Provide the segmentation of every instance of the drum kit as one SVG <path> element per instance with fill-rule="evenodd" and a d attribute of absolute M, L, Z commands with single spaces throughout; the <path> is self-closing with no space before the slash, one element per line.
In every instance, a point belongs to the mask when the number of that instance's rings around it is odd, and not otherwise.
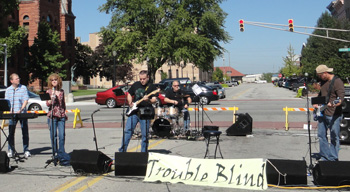
<path fill-rule="evenodd" d="M 168 137 L 178 136 L 184 133 L 183 124 L 183 114 L 177 107 L 171 106 L 169 107 L 157 107 L 155 110 L 155 118 L 153 121 L 152 126 L 153 134 L 160 137 Z"/>

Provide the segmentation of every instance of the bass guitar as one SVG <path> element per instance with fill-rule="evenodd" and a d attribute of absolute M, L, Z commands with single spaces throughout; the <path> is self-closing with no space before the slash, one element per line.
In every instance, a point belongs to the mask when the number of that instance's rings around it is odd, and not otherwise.
<path fill-rule="evenodd" d="M 134 101 L 132 108 L 129 108 L 128 112 L 126 112 L 126 116 L 128 116 L 128 118 L 131 114 L 133 112 L 138 109 L 137 105 L 141 103 L 143 100 L 144 102 L 144 98 L 143 98 L 139 100 L 135 102 Z M 149 96 L 157 93 L 161 90 L 160 89 L 156 89 L 158 90 L 153 91 L 146 96 L 149 97 Z"/>

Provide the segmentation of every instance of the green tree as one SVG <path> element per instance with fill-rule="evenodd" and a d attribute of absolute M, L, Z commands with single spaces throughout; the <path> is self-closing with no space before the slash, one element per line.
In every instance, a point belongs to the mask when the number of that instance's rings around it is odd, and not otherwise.
<path fill-rule="evenodd" d="M 350 70 L 343 70 L 350 68 L 350 58 L 348 53 L 338 52 L 339 48 L 343 48 L 344 46 L 348 46 L 348 43 L 312 36 L 310 36 L 307 41 L 306 45 L 302 51 L 302 58 L 301 62 L 303 67 L 303 73 L 307 72 L 312 77 L 316 77 L 315 69 L 318 65 L 323 64 L 327 65 L 329 67 L 333 67 L 336 75 L 345 81 L 345 78 L 350 76 Z M 320 17 L 317 22 L 317 27 L 324 28 L 328 28 L 343 29 L 350 30 L 350 24 L 348 20 L 338 20 L 331 16 L 329 13 L 325 12 Z M 335 38 L 350 40 L 350 35 L 348 32 L 332 31 L 327 31 L 317 29 L 313 31 L 313 34 L 327 36 Z"/>
<path fill-rule="evenodd" d="M 16 0 L 0 0 L 0 25 L 3 20 L 2 19 L 6 17 L 10 14 L 16 9 L 18 9 L 18 1 Z"/>
<path fill-rule="evenodd" d="M 45 82 L 48 76 L 52 73 L 58 73 L 62 78 L 66 78 L 66 71 L 63 66 L 68 63 L 68 60 L 64 58 L 61 53 L 60 44 L 60 40 L 58 32 L 56 31 L 53 32 L 50 26 L 47 22 L 40 22 L 38 29 L 37 37 L 34 38 L 34 42 L 30 49 L 30 62 L 27 68 L 28 73 L 31 73 L 30 80 L 31 81 L 38 79 L 42 80 L 41 83 L 41 90 L 43 91 L 44 82 Z"/>
<path fill-rule="evenodd" d="M 97 75 L 98 73 L 97 67 L 95 67 L 91 61 L 91 56 L 93 53 L 92 49 L 89 46 L 76 42 L 75 47 L 75 64 L 76 68 L 74 71 L 74 76 L 77 77 L 81 76 L 84 78 L 90 78 Z"/>
<path fill-rule="evenodd" d="M 107 80 L 111 80 L 113 77 L 114 57 L 107 53 L 106 48 L 104 43 L 102 42 L 96 49 L 92 55 L 91 60 L 92 64 L 101 77 L 105 77 Z M 119 61 L 116 57 L 116 81 L 126 81 L 132 79 L 132 64 L 128 61 Z M 118 53 L 117 56 L 118 58 Z"/>
<path fill-rule="evenodd" d="M 212 81 L 216 81 L 220 82 L 223 81 L 223 71 L 218 67 L 216 67 L 216 68 L 212 75 Z"/>
<path fill-rule="evenodd" d="M 12 57 L 12 56 L 16 54 L 23 42 L 26 37 L 26 35 L 25 31 L 22 27 L 18 26 L 14 26 L 12 24 L 9 28 L 3 29 L 0 30 L 0 44 L 6 44 L 7 46 L 7 57 L 8 59 Z M 3 26 L 2 22 L 7 20 L 3 20 L 5 18 L 16 10 L 18 9 L 18 1 L 14 0 L 8 1 L 10 0 L 0 0 L 0 26 Z M 4 57 L 0 56 L 0 64 L 4 63 Z M 4 52 L 4 47 L 0 45 L 0 51 Z M 6 22 L 6 26 L 8 25 Z"/>
<path fill-rule="evenodd" d="M 162 71 L 161 74 L 161 80 L 166 79 L 167 79 L 167 73 L 166 73 Z"/>
<path fill-rule="evenodd" d="M 2 34 L 5 35 L 1 38 L 0 36 L 0 44 L 6 44 L 7 46 L 7 58 L 10 58 L 17 53 L 17 52 L 22 45 L 27 36 L 23 27 L 10 27 Z M 2 46 L 0 46 L 0 51 L 4 52 L 4 47 Z M 0 63 L 3 63 L 3 57 L 0 57 Z"/>
<path fill-rule="evenodd" d="M 231 39 L 228 34 L 223 28 L 225 19 L 227 14 L 220 8 L 219 4 L 223 0 L 213 0 L 209 1 L 197 0 L 184 1 L 172 0 L 161 0 L 153 1 L 147 0 L 143 1 L 137 0 L 108 0 L 99 10 L 108 13 L 112 13 L 112 19 L 108 27 L 102 29 L 103 42 L 108 42 L 107 51 L 117 50 L 120 54 L 118 59 L 131 60 L 141 63 L 147 60 L 148 68 L 152 79 L 154 79 L 156 71 L 164 64 L 170 61 L 178 65 L 182 60 L 185 64 L 190 62 L 204 70 L 210 70 L 215 57 L 223 53 L 224 48 L 220 46 L 220 42 L 227 42 Z"/>
<path fill-rule="evenodd" d="M 290 77 L 298 75 L 301 73 L 301 70 L 299 66 L 297 65 L 296 60 L 296 55 L 295 55 L 293 47 L 290 44 L 287 50 L 287 54 L 289 54 L 284 58 L 283 59 L 284 63 L 284 67 L 281 69 L 281 73 L 285 75 L 286 77 Z"/>
<path fill-rule="evenodd" d="M 272 77 L 273 73 L 263 73 L 261 79 L 261 80 L 265 80 L 269 83 L 273 82 L 272 81 Z"/>

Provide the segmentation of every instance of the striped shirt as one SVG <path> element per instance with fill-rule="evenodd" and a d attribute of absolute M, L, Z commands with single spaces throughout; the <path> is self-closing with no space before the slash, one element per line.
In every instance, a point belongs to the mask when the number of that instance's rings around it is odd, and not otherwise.
<path fill-rule="evenodd" d="M 5 95 L 5 99 L 9 100 L 11 105 L 11 112 L 13 106 L 13 112 L 16 112 L 20 110 L 22 106 L 25 101 L 28 101 L 29 98 L 28 93 L 26 86 L 19 84 L 17 88 L 16 89 L 12 86 L 9 86 L 6 90 Z M 22 111 L 26 111 L 25 109 Z"/>

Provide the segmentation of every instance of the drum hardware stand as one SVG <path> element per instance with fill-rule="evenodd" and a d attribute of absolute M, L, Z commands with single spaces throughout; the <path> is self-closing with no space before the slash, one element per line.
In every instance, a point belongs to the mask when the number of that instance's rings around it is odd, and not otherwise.
<path fill-rule="evenodd" d="M 95 141 L 96 151 L 98 151 L 97 139 L 95 129 L 93 115 L 97 112 L 101 110 L 99 109 L 95 110 L 91 115 L 91 116 L 93 128 L 94 137 L 93 139 L 94 143 Z"/>

